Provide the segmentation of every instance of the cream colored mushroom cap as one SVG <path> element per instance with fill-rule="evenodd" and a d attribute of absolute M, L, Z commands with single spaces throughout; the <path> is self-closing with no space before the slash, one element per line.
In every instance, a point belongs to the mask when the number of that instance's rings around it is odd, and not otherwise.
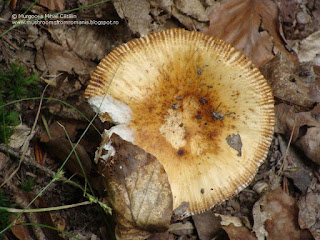
<path fill-rule="evenodd" d="M 267 154 L 272 140 L 274 124 L 274 102 L 271 89 L 258 69 L 241 53 L 225 42 L 197 32 L 191 32 L 181 29 L 172 29 L 151 34 L 131 41 L 116 48 L 102 60 L 92 75 L 90 83 L 85 92 L 85 96 L 93 107 L 100 112 L 100 118 L 104 121 L 108 114 L 119 126 L 119 135 L 127 131 L 123 136 L 153 155 L 162 163 L 167 173 L 173 196 L 173 205 L 174 209 L 184 202 L 189 202 L 187 214 L 195 214 L 207 210 L 217 203 L 229 198 L 244 188 L 250 183 Z"/>

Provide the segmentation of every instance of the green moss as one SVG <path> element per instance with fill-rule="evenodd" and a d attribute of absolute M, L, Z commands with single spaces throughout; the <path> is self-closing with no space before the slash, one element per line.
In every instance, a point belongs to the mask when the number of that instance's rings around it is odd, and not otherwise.
<path fill-rule="evenodd" d="M 31 177 L 30 178 L 29 176 L 27 181 L 22 181 L 20 185 L 20 186 L 24 191 L 29 192 L 33 191 L 35 183 L 35 179 Z"/>
<path fill-rule="evenodd" d="M 19 116 L 19 111 L 14 110 L 12 106 L 8 107 L 4 107 L 4 105 L 13 101 L 21 99 L 27 97 L 33 97 L 39 95 L 39 84 L 37 80 L 38 78 L 37 74 L 33 73 L 31 74 L 27 71 L 25 66 L 22 66 L 17 63 L 13 63 L 6 69 L 0 69 L 0 142 L 6 142 L 13 133 L 13 127 L 18 125 L 20 123 Z"/>

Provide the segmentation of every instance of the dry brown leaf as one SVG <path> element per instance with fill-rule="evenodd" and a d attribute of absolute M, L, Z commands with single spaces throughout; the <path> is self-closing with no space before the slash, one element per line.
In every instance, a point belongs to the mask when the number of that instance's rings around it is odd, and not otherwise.
<path fill-rule="evenodd" d="M 217 216 L 216 215 L 214 211 L 209 210 L 209 211 L 199 214 L 192 216 L 199 238 L 203 240 L 212 239 L 215 237 L 220 230 L 221 226 L 220 224 L 221 218 Z"/>
<path fill-rule="evenodd" d="M 299 207 L 299 224 L 302 229 L 309 229 L 315 239 L 320 239 L 320 215 L 319 211 L 320 207 L 320 184 L 315 181 L 314 181 L 310 186 L 305 196 L 300 200 L 298 205 Z"/>
<path fill-rule="evenodd" d="M 296 42 L 307 37 L 314 32 L 318 31 L 320 28 L 320 5 L 318 0 L 309 1 L 305 1 L 295 0 L 294 1 L 288 0 L 277 0 L 276 2 L 279 4 L 281 24 L 283 28 L 284 34 L 290 46 Z"/>
<path fill-rule="evenodd" d="M 250 230 L 244 226 L 237 227 L 232 224 L 229 224 L 231 225 L 221 227 L 226 231 L 230 240 L 257 240 L 257 239 L 254 233 L 250 232 Z"/>
<path fill-rule="evenodd" d="M 313 171 L 311 167 L 307 166 L 304 161 L 305 157 L 300 151 L 298 152 L 296 148 L 292 145 L 291 144 L 288 148 L 288 143 L 289 139 L 286 141 L 284 136 L 280 135 L 278 137 L 280 149 L 282 156 L 286 156 L 286 159 L 284 159 L 283 164 L 283 175 L 291 179 L 293 183 L 302 193 L 306 192 L 312 181 L 313 175 L 312 171 Z"/>
<path fill-rule="evenodd" d="M 17 0 L 13 0 L 10 2 L 12 9 L 15 9 L 16 8 Z"/>
<path fill-rule="evenodd" d="M 241 51 L 255 63 L 259 67 L 273 58 L 275 53 L 279 51 L 286 51 L 284 47 L 278 31 L 278 9 L 274 2 L 270 0 L 230 0 L 221 4 L 221 7 L 213 11 L 210 15 L 210 24 L 209 29 L 204 33 L 222 39 L 228 42 L 236 48 Z"/>
<path fill-rule="evenodd" d="M 293 48 L 297 54 L 299 59 L 299 62 L 311 62 L 315 65 L 320 66 L 320 31 L 318 31 L 313 33 L 303 40 L 296 44 Z"/>
<path fill-rule="evenodd" d="M 41 48 L 37 51 L 36 60 L 37 67 L 43 71 L 48 70 L 50 74 L 56 74 L 61 71 L 70 73 L 70 75 L 74 71 L 79 74 L 84 74 L 90 72 L 90 67 L 89 63 L 84 61 L 78 56 L 73 52 L 66 50 L 61 46 L 53 42 L 49 41 L 44 41 L 43 49 Z"/>
<path fill-rule="evenodd" d="M 320 140 L 319 142 L 320 136 L 320 128 L 318 127 L 313 127 L 303 126 L 299 129 L 302 129 L 307 132 L 305 132 L 305 133 L 295 144 L 304 151 L 305 155 L 316 163 L 320 165 Z"/>
<path fill-rule="evenodd" d="M 45 165 L 45 157 L 43 157 L 42 151 L 40 147 L 39 142 L 37 139 L 34 143 L 34 150 L 35 160 L 41 165 Z"/>
<path fill-rule="evenodd" d="M 292 35 L 293 36 L 298 34 L 299 32 L 296 20 L 297 13 L 300 11 L 300 7 L 298 2 L 297 1 L 279 0 L 279 9 L 280 13 L 281 25 L 283 32 L 283 34 L 286 39 L 287 43 L 291 46 Z"/>
<path fill-rule="evenodd" d="M 298 147 L 303 151 L 305 155 L 315 162 L 320 164 L 320 144 L 319 140 L 320 136 L 320 124 L 317 119 L 320 114 L 320 105 L 317 105 L 312 111 L 295 113 L 294 108 L 285 104 L 280 104 L 275 107 L 276 117 L 276 126 L 275 131 L 286 135 L 289 140 L 292 133 L 292 143 Z"/>
<path fill-rule="evenodd" d="M 150 15 L 149 16 L 150 9 L 150 5 L 148 1 L 146 0 L 130 0 L 132 1 L 116 0 L 118 1 L 113 1 L 114 6 L 117 12 L 122 19 L 127 19 L 129 28 L 134 32 L 132 33 L 138 33 L 141 35 L 145 35 L 151 32 L 151 23 L 152 19 Z"/>
<path fill-rule="evenodd" d="M 182 0 L 176 0 L 175 3 L 176 8 L 181 12 L 193 18 L 199 20 L 197 21 L 205 22 L 209 20 L 207 15 L 205 11 L 205 7 L 202 4 L 200 0 L 190 0 L 186 1 Z"/>
<path fill-rule="evenodd" d="M 257 240 L 257 238 L 254 233 L 251 232 L 247 226 L 247 225 L 250 226 L 250 230 L 252 228 L 250 223 L 248 219 L 246 218 L 241 219 L 238 217 L 227 215 L 223 215 L 217 214 L 221 219 L 221 223 L 222 229 L 224 229 L 228 235 L 229 239 L 232 240 Z M 245 225 L 243 224 L 246 223 Z"/>
<path fill-rule="evenodd" d="M 208 15 L 202 1 L 198 0 L 184 1 L 162 0 L 133 0 L 129 1 L 117 0 L 112 2 L 119 16 L 127 21 L 129 27 L 133 33 L 137 33 L 141 35 L 145 35 L 151 32 L 163 30 L 167 28 L 174 28 L 181 27 L 183 25 L 190 30 L 203 30 L 207 29 L 208 23 Z M 172 16 L 177 19 L 181 24 L 178 23 L 174 18 L 174 20 L 170 17 Z"/>
<path fill-rule="evenodd" d="M 170 225 L 169 230 L 169 232 L 179 236 L 191 235 L 194 231 L 194 227 L 192 223 L 190 221 L 186 221 L 186 220 L 182 222 L 177 222 Z"/>
<path fill-rule="evenodd" d="M 197 21 L 191 17 L 184 13 L 179 11 L 175 5 L 173 5 L 172 8 L 172 15 L 183 25 L 188 29 L 191 30 L 200 30 L 202 31 L 207 30 L 208 26 L 208 24 L 207 22 L 203 22 Z"/>
<path fill-rule="evenodd" d="M 107 31 L 104 31 L 100 26 L 96 27 L 90 26 L 78 26 L 72 34 L 66 35 L 67 39 L 66 40 L 74 52 L 78 55 L 83 58 L 94 60 L 101 60 L 105 55 L 111 48 L 110 37 Z"/>
<path fill-rule="evenodd" d="M 208 17 L 207 10 L 203 4 L 200 0 L 182 1 L 182 0 L 177 1 L 169 0 L 149 0 L 151 6 L 151 10 L 152 14 L 156 20 L 160 24 L 159 27 L 160 29 L 175 28 L 181 27 L 181 24 L 185 26 L 188 30 L 195 30 L 195 29 L 203 31 L 208 28 Z M 179 23 L 171 18 L 172 16 L 177 19 L 181 23 Z M 168 13 L 164 15 L 163 13 Z"/>
<path fill-rule="evenodd" d="M 66 137 L 66 133 L 68 135 L 71 140 L 72 141 L 76 141 L 76 136 L 78 133 L 79 129 L 81 129 L 84 127 L 79 122 L 70 120 L 69 121 L 65 120 L 60 120 L 58 121 L 54 121 L 48 126 L 48 130 L 50 133 L 50 138 L 48 135 L 47 131 L 43 131 L 40 136 L 40 141 L 45 143 L 49 141 L 51 136 L 51 138 L 55 138 Z"/>
<path fill-rule="evenodd" d="M 65 10 L 65 0 L 40 0 L 39 3 L 41 5 L 51 10 L 55 10 L 60 12 Z"/>
<path fill-rule="evenodd" d="M 166 172 L 163 167 L 154 156 L 146 152 L 141 148 L 121 139 L 118 135 L 114 134 L 109 138 L 107 135 L 100 148 L 100 167 L 105 177 L 105 184 L 108 195 L 107 199 L 113 210 L 117 224 L 116 229 L 117 239 L 144 239 L 150 236 L 152 232 L 159 232 L 166 231 L 169 227 L 172 211 L 172 195 Z"/>
<path fill-rule="evenodd" d="M 158 233 L 157 233 L 148 238 L 147 240 L 175 240 L 175 238 L 173 234 L 171 234 L 167 231 L 168 232 Z"/>
<path fill-rule="evenodd" d="M 28 139 L 32 139 L 32 137 L 35 133 L 36 132 L 31 132 L 31 128 L 30 128 L 25 124 L 21 124 L 15 127 L 14 127 L 13 131 L 14 130 L 13 134 L 10 138 L 9 142 L 9 146 L 16 149 L 20 149 L 24 144 L 24 143 L 30 134 L 32 134 L 32 136 Z"/>
<path fill-rule="evenodd" d="M 17 225 L 12 226 L 11 229 L 12 232 L 17 239 L 22 240 L 33 240 L 31 232 L 28 227 L 29 226 L 18 225 L 25 223 L 27 220 L 25 216 L 23 214 L 17 221 L 16 223 Z M 14 221 L 15 217 L 16 216 L 12 215 L 10 217 L 10 221 Z"/>
<path fill-rule="evenodd" d="M 61 163 L 64 162 L 72 150 L 73 147 L 70 144 L 68 140 L 64 137 L 54 137 L 56 138 L 52 138 L 47 142 L 46 143 L 47 149 L 51 155 L 56 157 Z M 80 160 L 85 173 L 87 176 L 91 171 L 91 167 L 92 165 L 91 160 L 88 154 L 84 148 L 81 144 L 78 144 L 75 150 L 79 159 Z M 83 176 L 83 173 L 81 168 L 78 162 L 78 160 L 75 154 L 73 153 L 66 163 L 66 168 L 73 173 L 79 174 L 79 175 Z"/>
<path fill-rule="evenodd" d="M 267 238 L 269 240 L 299 240 L 303 239 L 305 240 L 309 240 L 313 239 L 309 231 L 303 230 L 300 229 L 298 223 L 298 210 L 295 199 L 287 194 L 279 187 L 266 193 L 254 206 L 253 210 L 254 224 L 253 228 L 259 240 Z"/>
<path fill-rule="evenodd" d="M 282 54 L 278 54 L 277 56 L 260 68 L 260 70 L 267 80 L 271 87 L 273 91 L 274 96 L 279 99 L 286 102 L 304 107 L 309 107 L 313 106 L 315 102 L 320 102 L 320 92 L 318 88 L 314 84 L 316 77 L 313 70 L 312 66 L 295 66 L 291 59 L 288 58 L 287 55 Z"/>
<path fill-rule="evenodd" d="M 55 42 L 61 44 L 64 49 L 71 50 L 83 59 L 100 60 L 109 52 L 116 46 L 131 39 L 132 37 L 129 31 L 123 29 L 126 27 L 123 25 L 118 25 L 114 34 L 110 35 L 110 27 L 102 28 L 100 26 L 96 26 L 78 25 L 73 28 L 69 28 L 66 26 L 59 26 L 59 28 L 49 28 L 48 31 Z"/>

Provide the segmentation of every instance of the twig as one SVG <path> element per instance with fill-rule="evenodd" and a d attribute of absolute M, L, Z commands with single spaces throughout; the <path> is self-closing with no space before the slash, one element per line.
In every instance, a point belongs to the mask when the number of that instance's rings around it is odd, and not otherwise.
<path fill-rule="evenodd" d="M 43 171 L 47 176 L 51 177 L 55 176 L 56 172 L 53 171 L 49 169 L 44 166 L 41 165 L 35 161 L 35 160 L 28 156 L 25 156 L 23 160 L 23 162 L 27 165 L 34 167 Z M 5 152 L 5 153 L 8 152 L 8 153 L 16 158 L 17 158 L 21 159 L 21 155 L 14 149 L 10 147 L 5 145 L 6 144 L 0 144 L 0 151 Z"/>
<path fill-rule="evenodd" d="M 48 177 L 53 178 L 58 174 L 54 171 L 42 165 L 41 165 L 32 158 L 28 156 L 25 156 L 24 160 L 23 158 L 23 163 L 29 166 L 31 166 L 44 172 Z M 12 156 L 16 158 L 21 158 L 21 155 L 13 148 L 9 147 L 4 144 L 0 144 L 0 151 L 8 153 L 7 152 Z M 62 176 L 61 175 L 58 179 L 64 183 L 66 183 L 74 187 L 78 187 L 78 186 L 68 179 Z"/>
<path fill-rule="evenodd" d="M 293 135 L 296 125 L 296 116 L 295 116 L 293 128 L 291 132 L 290 138 L 288 144 L 287 148 L 286 149 L 285 153 L 282 158 L 283 158 L 283 163 L 282 163 L 280 168 L 278 172 L 278 175 L 281 175 L 283 173 L 284 165 L 285 161 L 286 161 L 290 145 L 291 145 L 291 140 L 292 142 Z"/>

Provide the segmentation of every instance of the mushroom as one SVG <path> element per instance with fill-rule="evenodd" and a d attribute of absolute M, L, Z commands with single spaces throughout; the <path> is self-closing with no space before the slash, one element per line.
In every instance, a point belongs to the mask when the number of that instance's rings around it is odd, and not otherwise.
<path fill-rule="evenodd" d="M 201 213 L 236 194 L 251 182 L 261 164 L 265 159 L 273 137 L 274 121 L 274 102 L 272 92 L 265 79 L 259 71 L 246 56 L 225 42 L 198 32 L 192 32 L 181 29 L 170 29 L 132 40 L 116 48 L 103 59 L 91 76 L 90 83 L 85 92 L 85 96 L 94 110 L 98 112 L 102 122 L 110 118 L 117 125 L 110 130 L 110 134 L 115 133 L 152 154 L 162 163 L 167 173 L 173 196 L 173 209 L 187 203 L 186 215 Z"/>

